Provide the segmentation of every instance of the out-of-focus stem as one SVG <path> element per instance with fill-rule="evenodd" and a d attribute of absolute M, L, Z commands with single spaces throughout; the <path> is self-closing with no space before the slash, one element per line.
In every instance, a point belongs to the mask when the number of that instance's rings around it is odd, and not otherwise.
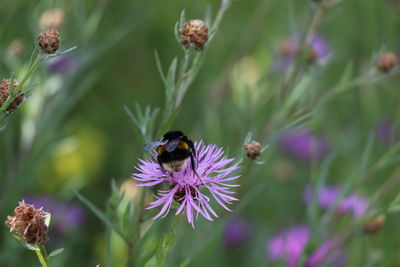
<path fill-rule="evenodd" d="M 316 10 L 312 19 L 310 23 L 302 37 L 299 48 L 296 52 L 294 58 L 295 60 L 291 63 L 295 65 L 293 66 L 293 70 L 288 73 L 282 86 L 279 92 L 279 99 L 282 101 L 285 97 L 286 93 L 292 86 L 299 74 L 301 70 L 302 60 L 301 60 L 307 48 L 308 43 L 309 43 L 311 38 L 314 34 L 322 18 L 326 12 L 329 7 L 328 5 L 321 4 Z"/>
<path fill-rule="evenodd" d="M 42 245 L 35 245 L 35 248 L 38 250 L 35 250 L 40 263 L 44 267 L 50 267 L 50 264 L 48 260 L 48 256 L 44 246 Z"/>

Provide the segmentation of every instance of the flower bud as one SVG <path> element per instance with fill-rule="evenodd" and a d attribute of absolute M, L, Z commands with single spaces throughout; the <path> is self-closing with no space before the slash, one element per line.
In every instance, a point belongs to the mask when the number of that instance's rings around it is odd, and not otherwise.
<path fill-rule="evenodd" d="M 61 45 L 59 32 L 57 30 L 53 29 L 49 29 L 49 30 L 43 32 L 38 35 L 37 43 L 41 51 L 42 52 L 48 54 L 52 54 L 56 52 L 60 47 Z"/>
<path fill-rule="evenodd" d="M 381 72 L 387 73 L 397 65 L 398 65 L 398 60 L 397 56 L 393 53 L 392 52 L 389 52 L 379 55 L 376 61 L 377 66 Z"/>
<path fill-rule="evenodd" d="M 8 51 L 7 51 L 10 56 L 16 57 L 20 55 L 24 48 L 23 43 L 22 44 L 21 40 L 16 39 L 12 41 L 8 47 Z"/>
<path fill-rule="evenodd" d="M 34 244 L 39 245 L 44 243 L 47 239 L 47 225 L 45 224 L 45 220 L 48 215 L 49 214 L 41 209 L 37 209 L 32 205 L 27 204 L 23 201 L 19 203 L 19 206 L 15 208 L 14 213 L 15 216 L 9 216 L 5 223 L 7 227 L 9 227 L 11 232 L 15 232 L 21 239 L 23 241 L 30 244 Z"/>
<path fill-rule="evenodd" d="M 244 147 L 245 151 L 246 149 L 247 155 L 250 159 L 254 160 L 261 155 L 261 147 L 260 143 L 255 141 L 251 141 L 251 142 L 245 145 Z"/>
<path fill-rule="evenodd" d="M 380 215 L 371 221 L 367 222 L 364 226 L 364 232 L 369 234 L 373 234 L 378 232 L 384 226 L 386 219 L 384 215 Z"/>
<path fill-rule="evenodd" d="M 196 20 L 191 20 L 186 23 L 180 30 L 180 39 L 182 44 L 187 48 L 192 44 L 194 45 L 197 50 L 201 50 L 204 46 L 208 40 L 208 28 L 203 21 L 199 19 L 194 19 Z"/>
<path fill-rule="evenodd" d="M 0 108 L 3 105 L 9 96 L 11 88 L 11 80 L 9 79 L 3 79 L 1 83 L 0 84 Z M 14 99 L 9 105 L 6 110 L 8 111 L 16 109 L 23 101 L 24 100 L 24 96 L 22 95 L 20 95 Z M 14 88 L 16 88 L 19 84 L 20 83 L 16 80 L 14 80 Z M 18 93 L 22 92 L 22 88 L 21 88 Z"/>
<path fill-rule="evenodd" d="M 312 64 L 318 60 L 318 55 L 315 50 L 311 49 L 310 50 L 308 53 L 307 58 L 307 62 L 308 64 Z"/>

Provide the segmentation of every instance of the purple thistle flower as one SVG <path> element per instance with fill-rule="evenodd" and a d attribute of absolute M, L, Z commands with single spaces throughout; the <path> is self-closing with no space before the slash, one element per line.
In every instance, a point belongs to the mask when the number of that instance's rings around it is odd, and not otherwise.
<path fill-rule="evenodd" d="M 286 154 L 297 158 L 304 161 L 318 160 L 324 157 L 328 153 L 329 149 L 328 145 L 323 137 L 317 137 L 313 136 L 310 132 L 306 130 L 293 129 L 287 131 L 282 134 L 279 140 L 279 145 L 282 151 Z"/>
<path fill-rule="evenodd" d="M 137 186 L 153 186 L 162 183 L 170 183 L 168 190 L 159 190 L 157 200 L 150 203 L 148 209 L 150 209 L 162 206 L 161 211 L 152 219 L 163 218 L 168 214 L 174 200 L 180 203 L 175 215 L 182 213 L 185 209 L 188 222 L 194 227 L 194 213 L 197 212 L 195 219 L 197 219 L 199 214 L 208 220 L 213 221 L 212 216 L 218 217 L 209 203 L 211 199 L 200 191 L 201 188 L 206 188 L 216 201 L 226 210 L 231 211 L 226 205 L 238 200 L 231 195 L 235 193 L 231 189 L 240 185 L 235 185 L 227 183 L 238 178 L 240 176 L 228 176 L 234 171 L 238 169 L 240 165 L 234 164 L 228 167 L 227 165 L 233 162 L 233 158 L 229 159 L 223 156 L 223 150 L 215 145 L 204 145 L 201 141 L 195 144 L 197 155 L 196 171 L 199 175 L 200 179 L 194 173 L 189 162 L 183 170 L 171 174 L 161 169 L 160 165 L 154 161 L 146 161 L 139 159 L 140 162 L 136 168 L 140 172 L 132 174 L 132 178 L 140 182 Z M 153 153 L 154 160 L 156 159 L 157 154 Z"/>
<path fill-rule="evenodd" d="M 69 55 L 63 55 L 56 58 L 55 58 L 49 63 L 48 67 L 50 71 L 57 74 L 64 75 L 70 72 L 76 67 L 77 63 L 75 58 L 73 58 Z"/>
<path fill-rule="evenodd" d="M 343 199 L 337 206 L 337 211 L 340 213 L 348 213 L 346 212 L 352 213 L 355 218 L 361 218 L 367 212 L 369 205 L 367 200 L 363 198 L 356 194 L 351 194 Z M 340 189 L 337 187 L 323 186 L 319 192 L 318 201 L 319 204 L 322 208 L 327 209 L 331 208 L 339 197 L 340 193 Z M 305 202 L 310 205 L 312 198 L 312 194 L 311 187 L 307 186 L 304 196 Z"/>
<path fill-rule="evenodd" d="M 53 197 L 49 196 L 41 196 L 39 197 L 28 197 L 24 198 L 27 202 L 32 204 L 36 207 L 42 207 L 51 214 L 51 219 L 50 230 L 54 230 L 56 234 L 62 236 L 69 232 L 74 230 L 81 226 L 85 222 L 86 218 L 86 214 L 82 207 L 77 205 L 65 202 L 57 201 Z"/>
<path fill-rule="evenodd" d="M 287 267 L 293 267 L 297 266 L 299 260 L 310 238 L 310 231 L 308 227 L 303 225 L 298 225 L 284 231 L 277 235 L 267 242 L 267 252 L 269 257 L 272 261 L 285 260 L 287 261 Z"/>
<path fill-rule="evenodd" d="M 283 72 L 287 70 L 291 65 L 299 49 L 299 43 L 300 41 L 295 38 L 285 38 L 281 43 L 279 49 L 279 56 L 274 63 L 272 67 L 274 71 L 279 72 Z M 331 55 L 331 51 L 326 40 L 321 36 L 316 34 L 311 37 L 309 44 L 310 49 L 314 54 L 316 63 L 321 64 L 325 64 L 329 59 Z"/>
<path fill-rule="evenodd" d="M 252 233 L 251 229 L 251 225 L 244 219 L 242 218 L 232 217 L 226 224 L 224 230 L 223 237 L 223 241 L 224 245 L 228 248 L 233 249 L 241 247 L 248 242 Z"/>
<path fill-rule="evenodd" d="M 340 267 L 346 265 L 346 257 L 344 251 L 341 249 L 337 249 L 338 245 L 338 241 L 334 239 L 329 239 L 331 240 L 327 240 L 315 251 L 308 258 L 304 266 L 305 267 L 317 267 L 322 265 L 322 264 L 334 267 Z"/>
<path fill-rule="evenodd" d="M 271 239 L 267 243 L 267 253 L 270 259 L 275 262 L 281 260 L 286 260 L 286 267 L 294 267 L 298 266 L 301 257 L 310 239 L 311 233 L 310 229 L 304 225 L 298 225 L 283 231 Z M 339 243 L 334 239 L 328 239 L 308 257 L 303 267 L 315 267 L 323 265 L 325 266 L 340 267 L 344 265 L 346 261 L 344 251 L 338 248 Z"/>

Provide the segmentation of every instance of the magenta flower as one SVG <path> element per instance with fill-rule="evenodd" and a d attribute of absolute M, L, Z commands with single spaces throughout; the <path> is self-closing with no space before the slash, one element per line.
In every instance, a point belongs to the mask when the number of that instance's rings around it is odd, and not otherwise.
<path fill-rule="evenodd" d="M 363 198 L 356 194 L 351 194 L 343 199 L 337 206 L 337 211 L 340 213 L 348 213 L 346 212 L 352 213 L 355 218 L 361 218 L 367 212 L 369 205 L 367 200 Z M 337 187 L 327 186 L 323 186 L 319 192 L 318 201 L 319 204 L 322 208 L 327 209 L 331 208 L 339 197 L 340 193 L 340 189 Z M 307 204 L 311 203 L 312 197 L 312 193 L 311 188 L 312 187 L 308 186 L 305 191 L 304 198 Z"/>
<path fill-rule="evenodd" d="M 286 38 L 281 42 L 279 50 L 279 56 L 274 62 L 272 67 L 274 71 L 279 72 L 283 72 L 287 70 L 292 64 L 299 49 L 299 40 L 295 38 Z M 331 55 L 331 50 L 326 40 L 321 36 L 316 34 L 311 37 L 309 44 L 309 49 L 313 52 L 315 56 L 315 60 L 317 64 L 324 65 L 330 59 Z"/>
<path fill-rule="evenodd" d="M 228 221 L 225 226 L 223 236 L 223 242 L 226 247 L 230 249 L 236 249 L 244 246 L 249 240 L 252 234 L 252 229 L 251 225 L 246 219 L 239 217 L 233 217 L 228 220 Z"/>
<path fill-rule="evenodd" d="M 287 260 L 287 267 L 295 267 L 298 263 L 303 252 L 310 238 L 310 231 L 308 227 L 303 225 L 298 225 L 282 232 L 267 242 L 267 252 L 269 257 L 272 261 Z"/>
<path fill-rule="evenodd" d="M 336 239 L 331 239 L 325 241 L 317 250 L 312 253 L 305 263 L 304 267 L 315 267 L 323 265 L 327 266 L 338 267 L 344 266 L 346 262 L 346 256 L 343 250 L 338 248 L 339 245 Z"/>
<path fill-rule="evenodd" d="M 318 160 L 324 157 L 328 153 L 329 149 L 328 145 L 326 141 L 323 137 L 319 136 L 313 136 L 310 131 L 299 129 L 292 129 L 287 131 L 282 134 L 279 140 L 279 145 L 281 150 L 286 154 L 294 157 L 304 161 Z"/>
<path fill-rule="evenodd" d="M 195 147 L 197 153 L 196 164 L 196 171 L 200 178 L 200 180 L 192 170 L 190 161 L 183 170 L 171 174 L 161 169 L 160 165 L 154 161 L 157 155 L 153 153 L 153 160 L 147 161 L 139 159 L 140 162 L 136 168 L 140 172 L 132 174 L 132 178 L 140 182 L 139 186 L 153 186 L 162 183 L 169 183 L 168 189 L 158 191 L 157 200 L 150 203 L 148 209 L 155 208 L 161 206 L 161 211 L 153 218 L 165 217 L 169 212 L 174 201 L 178 202 L 179 206 L 175 215 L 182 213 L 185 209 L 188 222 L 194 227 L 194 220 L 197 219 L 199 214 L 208 220 L 213 221 L 212 216 L 218 217 L 216 213 L 209 203 L 211 199 L 201 191 L 202 188 L 206 189 L 218 203 L 226 210 L 231 211 L 226 205 L 238 200 L 231 195 L 235 193 L 231 189 L 238 186 L 227 182 L 237 179 L 240 176 L 230 176 L 231 173 L 239 168 L 239 165 L 235 164 L 228 166 L 234 159 L 230 159 L 223 156 L 223 150 L 215 145 L 205 145 L 201 142 L 196 142 Z"/>
<path fill-rule="evenodd" d="M 299 265 L 301 256 L 304 252 L 307 245 L 310 240 L 311 232 L 307 226 L 303 225 L 298 225 L 283 231 L 271 239 L 267 243 L 267 253 L 270 259 L 274 262 L 281 260 L 286 261 L 286 267 L 295 267 Z M 327 239 L 308 257 L 303 267 L 331 266 L 334 267 L 340 267 L 344 265 L 346 261 L 345 255 L 343 250 L 339 248 L 339 243 L 334 239 Z"/>

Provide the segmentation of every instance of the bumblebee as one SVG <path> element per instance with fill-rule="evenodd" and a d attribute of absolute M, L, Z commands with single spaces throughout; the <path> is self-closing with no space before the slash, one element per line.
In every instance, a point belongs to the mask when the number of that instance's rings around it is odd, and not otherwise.
<path fill-rule="evenodd" d="M 151 142 L 145 145 L 144 148 L 146 150 L 156 148 L 157 156 L 157 160 L 161 168 L 165 171 L 167 171 L 172 175 L 173 172 L 178 172 L 185 168 L 190 160 L 192 170 L 199 179 L 199 177 L 196 171 L 195 166 L 196 153 L 193 142 L 181 131 L 170 131 L 165 134 L 161 140 Z"/>

